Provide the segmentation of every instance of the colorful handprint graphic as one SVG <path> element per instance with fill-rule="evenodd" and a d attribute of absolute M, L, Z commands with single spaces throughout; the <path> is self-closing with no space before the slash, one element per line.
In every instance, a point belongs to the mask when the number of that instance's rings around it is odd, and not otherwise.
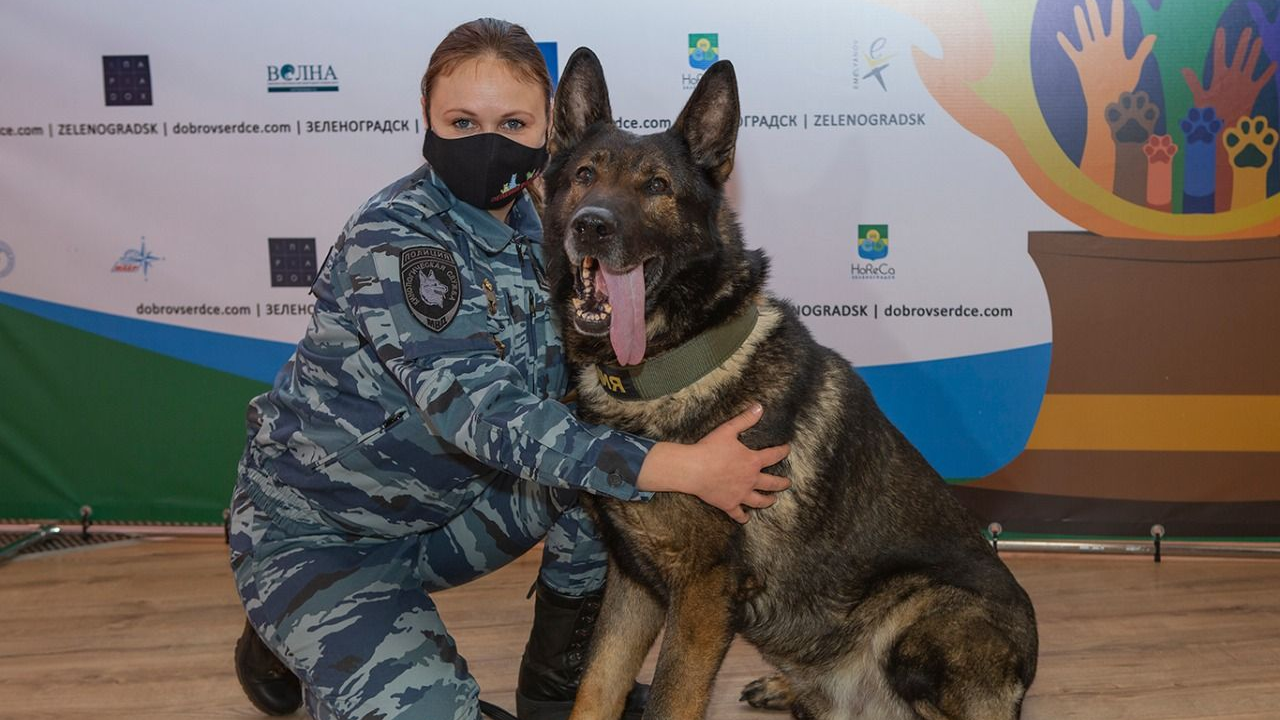
<path fill-rule="evenodd" d="M 1140 16 L 1143 31 L 1158 37 L 1153 53 L 1160 73 L 1165 117 L 1171 119 L 1183 117 L 1196 103 L 1182 73 L 1182 68 L 1197 68 L 1202 66 L 1214 35 L 1207 30 L 1217 27 L 1219 19 L 1233 0 L 1133 0 L 1133 6 Z M 1191 159 L 1189 146 L 1187 154 L 1175 156 L 1173 168 L 1174 184 L 1181 184 L 1184 169 L 1183 164 Z M 1184 142 L 1179 123 L 1170 123 L 1166 129 L 1177 144 Z M 1175 210 L 1179 210 L 1179 197 L 1175 194 Z M 1124 0 L 1112 0 L 1118 3 Z"/>
<path fill-rule="evenodd" d="M 1280 6 L 1276 11 L 1276 20 L 1269 20 L 1259 2 L 1249 2 L 1248 7 L 1250 15 L 1257 28 L 1258 37 L 1268 58 L 1275 62 L 1280 62 Z M 1273 76 L 1278 96 L 1280 96 L 1280 76 Z"/>
<path fill-rule="evenodd" d="M 1157 39 L 1154 35 L 1145 36 L 1132 57 L 1127 55 L 1124 45 L 1124 6 L 1122 0 L 1112 0 L 1109 31 L 1103 27 L 1098 0 L 1086 0 L 1085 6 L 1076 6 L 1073 11 L 1079 48 L 1062 31 L 1057 34 L 1058 42 L 1077 70 L 1085 97 L 1086 125 L 1084 151 L 1080 165 L 1082 171 L 1097 183 L 1105 187 L 1111 186 L 1116 173 L 1116 150 L 1104 117 L 1105 109 L 1123 93 L 1127 93 L 1135 88 L 1144 63 Z"/>
<path fill-rule="evenodd" d="M 954 0 L 873 0 L 911 14 L 934 32 L 939 50 L 914 48 L 911 55 L 923 84 L 944 109 L 966 129 L 1002 150 L 1028 185 L 1050 207 L 1077 224 L 1103 236 L 1172 239 L 1237 239 L 1280 235 L 1280 163 L 1259 161 L 1271 147 L 1266 129 L 1280 128 L 1280 0 Z M 1245 117 L 1267 119 L 1265 130 L 1238 124 Z M 1246 182 L 1247 189 L 1238 194 L 1235 183 Z"/>
<path fill-rule="evenodd" d="M 1206 86 L 1201 83 L 1194 69 L 1188 68 L 1182 70 L 1186 82 L 1192 93 L 1196 107 L 1212 107 L 1222 121 L 1229 125 L 1251 114 L 1261 89 L 1275 75 L 1276 65 L 1273 61 L 1255 78 L 1263 45 L 1263 40 L 1253 38 L 1251 28 L 1244 28 L 1229 61 L 1226 52 L 1226 33 L 1224 28 L 1218 27 L 1214 35 L 1212 81 Z M 1215 212 L 1223 212 L 1232 207 L 1233 173 L 1226 153 L 1217 153 L 1215 167 L 1216 189 Z"/>

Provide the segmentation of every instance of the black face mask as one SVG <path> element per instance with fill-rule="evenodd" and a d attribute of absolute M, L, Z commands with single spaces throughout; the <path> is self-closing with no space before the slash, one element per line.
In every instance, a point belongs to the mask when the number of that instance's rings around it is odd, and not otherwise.
<path fill-rule="evenodd" d="M 542 172 L 548 158 L 545 145 L 535 148 L 526 146 L 497 133 L 482 133 L 455 139 L 442 139 L 428 128 L 423 145 L 423 156 L 455 197 L 480 209 L 494 209 L 506 204 Z"/>

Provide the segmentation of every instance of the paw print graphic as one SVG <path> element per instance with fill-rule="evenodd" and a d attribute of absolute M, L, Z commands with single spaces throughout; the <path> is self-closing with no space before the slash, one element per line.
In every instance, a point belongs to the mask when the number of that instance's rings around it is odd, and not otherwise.
<path fill-rule="evenodd" d="M 1152 135 L 1141 148 L 1147 159 L 1146 205 L 1152 208 L 1166 212 L 1171 209 L 1172 197 L 1172 158 L 1177 154 L 1179 147 L 1168 134 L 1164 135 Z"/>
<path fill-rule="evenodd" d="M 1223 124 L 1212 107 L 1192 107 L 1178 125 L 1186 138 L 1183 189 L 1183 211 L 1187 213 L 1215 213 L 1215 195 L 1218 183 L 1215 171 L 1217 147 L 1216 140 Z"/>
<path fill-rule="evenodd" d="M 1143 144 L 1151 135 L 1161 112 L 1144 91 L 1122 92 L 1116 101 L 1108 105 L 1104 114 L 1114 145 L 1115 162 L 1112 189 L 1117 196 L 1140 205 L 1147 200 L 1148 174 L 1148 161 L 1143 155 Z"/>
<path fill-rule="evenodd" d="M 1280 133 L 1270 127 L 1266 116 L 1243 117 L 1234 127 L 1227 129 L 1223 134 L 1223 144 L 1232 176 L 1231 199 L 1230 208 L 1246 207 L 1265 200 L 1267 191 L 1266 175 L 1273 161 Z"/>
<path fill-rule="evenodd" d="M 1223 142 L 1232 166 L 1239 168 L 1259 168 L 1265 170 L 1271 166 L 1279 134 L 1277 130 L 1270 127 L 1266 116 L 1245 117 L 1234 127 L 1227 129 L 1223 136 Z"/>
<path fill-rule="evenodd" d="M 1216 113 L 1212 107 L 1192 108 L 1188 111 L 1187 117 L 1180 121 L 1180 127 L 1186 137 L 1189 144 L 1211 144 L 1222 127 L 1222 121 L 1216 117 Z"/>
<path fill-rule="evenodd" d="M 1163 163 L 1169 163 L 1178 150 L 1177 144 L 1173 142 L 1170 135 L 1151 135 L 1143 146 L 1143 150 L 1150 164 Z"/>
<path fill-rule="evenodd" d="M 1150 137 L 1160 114 L 1159 108 L 1151 102 L 1146 92 L 1137 91 L 1121 93 L 1117 102 L 1110 103 L 1106 108 L 1105 117 L 1116 143 L 1142 143 Z"/>

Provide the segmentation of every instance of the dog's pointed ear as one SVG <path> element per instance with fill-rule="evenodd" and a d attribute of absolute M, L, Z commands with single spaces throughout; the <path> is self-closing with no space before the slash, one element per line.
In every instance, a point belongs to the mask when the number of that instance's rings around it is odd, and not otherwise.
<path fill-rule="evenodd" d="M 730 61 L 722 60 L 716 62 L 705 72 L 673 126 L 673 131 L 685 140 L 695 161 L 718 183 L 725 183 L 732 170 L 740 117 L 738 90 L 735 71 Z"/>
<path fill-rule="evenodd" d="M 596 55 L 587 47 L 578 47 L 571 56 L 560 79 L 555 98 L 555 109 L 548 150 L 553 155 L 562 150 L 571 148 L 579 142 L 589 127 L 600 121 L 612 122 L 612 113 L 602 67 Z"/>

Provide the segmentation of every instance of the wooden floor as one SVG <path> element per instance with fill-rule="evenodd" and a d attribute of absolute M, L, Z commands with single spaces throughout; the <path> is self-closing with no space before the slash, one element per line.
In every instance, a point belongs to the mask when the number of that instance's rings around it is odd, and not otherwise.
<path fill-rule="evenodd" d="M 261 718 L 243 697 L 232 672 L 232 647 L 243 623 L 221 539 L 187 538 L 154 540 L 23 558 L 0 567 L 0 718 L 18 720 L 65 718 L 108 719 Z M 1156 566 L 1150 559 L 1006 554 L 1007 561 L 1034 599 L 1040 620 L 1040 672 L 1025 705 L 1025 720 L 1280 719 L 1280 562 L 1170 558 Z M 488 698 L 510 709 L 520 651 L 526 638 L 533 603 L 523 598 L 536 570 L 537 552 L 472 585 L 438 595 L 438 605 Z M 719 679 L 710 716 L 718 719 L 767 720 L 786 716 L 751 709 L 737 702 L 738 688 L 767 669 L 753 649 L 740 642 L 734 646 Z"/>

